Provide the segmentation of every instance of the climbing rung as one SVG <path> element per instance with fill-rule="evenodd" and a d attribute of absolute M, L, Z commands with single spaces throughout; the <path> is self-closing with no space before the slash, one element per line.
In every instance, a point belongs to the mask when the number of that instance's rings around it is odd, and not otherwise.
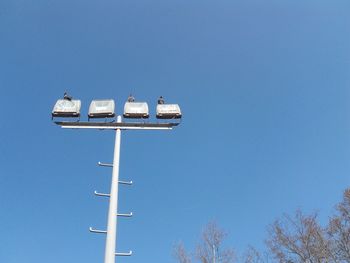
<path fill-rule="evenodd" d="M 119 184 L 130 185 L 134 184 L 133 183 L 133 181 L 118 181 Z"/>
<path fill-rule="evenodd" d="M 100 193 L 96 191 L 93 193 L 97 196 L 110 197 L 110 194 L 102 193 Z"/>
<path fill-rule="evenodd" d="M 98 162 L 99 167 L 100 166 L 109 167 L 113 167 L 113 164 L 104 163 L 100 162 Z"/>
<path fill-rule="evenodd" d="M 115 253 L 115 256 L 131 256 L 132 255 L 132 251 L 130 250 L 129 252 L 123 253 Z"/>
<path fill-rule="evenodd" d="M 91 226 L 89 229 L 90 232 L 95 233 L 105 234 L 108 232 L 104 230 L 99 230 L 93 229 Z"/>
<path fill-rule="evenodd" d="M 119 214 L 118 212 L 117 216 L 124 217 L 132 217 L 133 213 L 131 212 L 127 214 Z"/>

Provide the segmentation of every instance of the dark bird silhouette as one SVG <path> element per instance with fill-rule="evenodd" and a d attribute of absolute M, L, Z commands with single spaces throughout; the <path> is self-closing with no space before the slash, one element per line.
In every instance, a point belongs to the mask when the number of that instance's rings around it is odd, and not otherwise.
<path fill-rule="evenodd" d="M 158 100 L 158 104 L 164 104 L 165 102 L 163 96 L 160 96 Z"/>
<path fill-rule="evenodd" d="M 72 100 L 72 96 L 68 95 L 68 94 L 66 91 L 64 94 L 64 98 L 63 96 L 64 100 L 68 100 L 71 101 Z"/>
<path fill-rule="evenodd" d="M 130 94 L 127 100 L 129 102 L 134 102 L 135 100 L 135 98 L 131 95 L 133 94 Z"/>

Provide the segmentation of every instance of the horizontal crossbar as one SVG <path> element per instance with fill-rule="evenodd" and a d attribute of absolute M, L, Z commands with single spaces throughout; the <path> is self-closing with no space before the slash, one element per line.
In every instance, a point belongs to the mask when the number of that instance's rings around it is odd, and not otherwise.
<path fill-rule="evenodd" d="M 176 126 L 180 124 L 178 123 L 120 123 L 116 122 L 114 123 L 94 122 L 58 122 L 60 121 L 54 123 L 64 128 L 81 129 L 112 129 L 133 130 L 141 129 L 146 130 L 158 130 L 171 129 Z"/>

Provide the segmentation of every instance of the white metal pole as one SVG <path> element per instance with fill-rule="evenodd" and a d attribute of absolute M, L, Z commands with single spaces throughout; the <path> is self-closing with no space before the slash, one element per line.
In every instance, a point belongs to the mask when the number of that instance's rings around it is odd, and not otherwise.
<path fill-rule="evenodd" d="M 215 246 L 213 243 L 213 263 L 216 263 L 216 255 Z"/>
<path fill-rule="evenodd" d="M 115 146 L 114 151 L 113 168 L 111 185 L 109 207 L 108 216 L 107 231 L 105 253 L 105 259 L 104 263 L 115 263 L 116 238 L 117 232 L 117 223 L 118 201 L 118 191 L 119 171 L 120 151 L 121 133 L 121 129 L 116 129 Z M 121 123 L 121 116 L 117 116 L 117 122 Z"/>

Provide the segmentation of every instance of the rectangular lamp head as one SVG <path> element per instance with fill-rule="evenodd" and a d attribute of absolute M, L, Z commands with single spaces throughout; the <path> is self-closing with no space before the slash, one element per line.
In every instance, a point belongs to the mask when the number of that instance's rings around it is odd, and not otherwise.
<path fill-rule="evenodd" d="M 52 111 L 52 116 L 55 117 L 78 117 L 80 116 L 81 102 L 80 100 L 73 100 L 59 99 L 54 106 L 53 110 Z"/>
<path fill-rule="evenodd" d="M 156 110 L 156 117 L 159 119 L 178 119 L 182 117 L 181 111 L 179 105 L 177 104 L 158 104 Z"/>
<path fill-rule="evenodd" d="M 124 115 L 122 115 L 126 118 L 147 118 L 149 117 L 149 113 L 148 104 L 145 102 L 126 102 L 124 106 Z"/>
<path fill-rule="evenodd" d="M 103 118 L 114 117 L 115 115 L 115 103 L 113 99 L 107 99 L 105 100 L 93 100 L 90 105 L 89 110 L 88 117 L 91 118 Z"/>

